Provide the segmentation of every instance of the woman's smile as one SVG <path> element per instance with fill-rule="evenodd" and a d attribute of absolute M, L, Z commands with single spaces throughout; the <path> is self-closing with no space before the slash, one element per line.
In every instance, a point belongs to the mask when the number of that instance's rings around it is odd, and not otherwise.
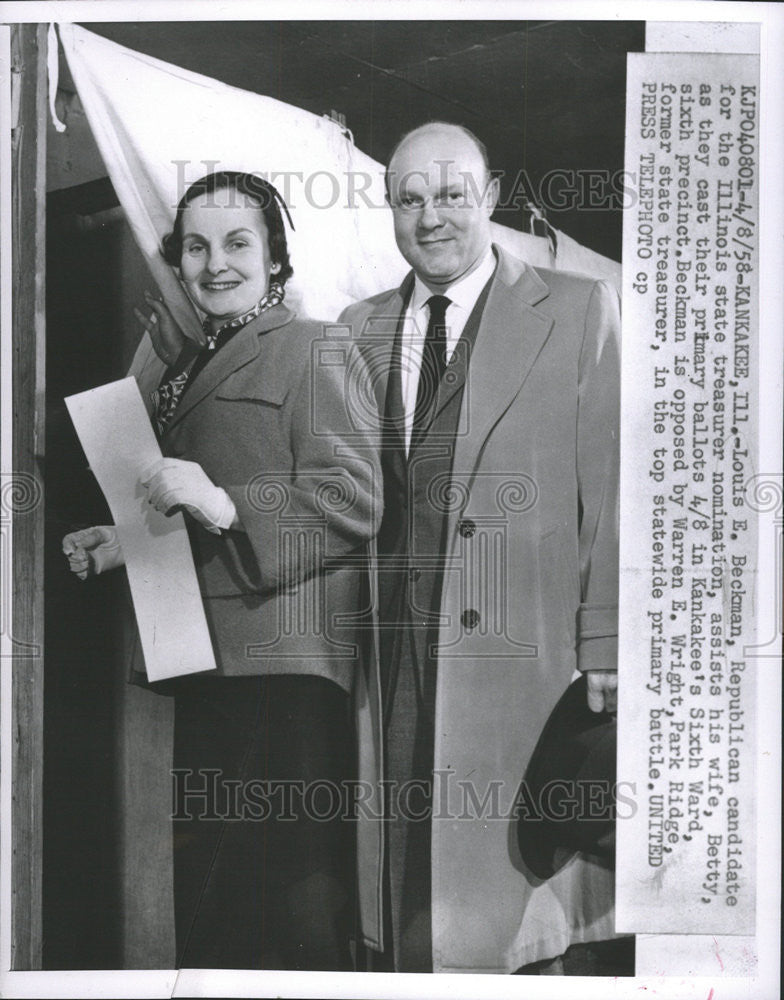
<path fill-rule="evenodd" d="M 224 281 L 218 282 L 212 281 L 206 282 L 202 282 L 202 286 L 209 291 L 223 291 L 232 289 L 238 286 L 241 282 L 231 280 L 229 281 Z"/>

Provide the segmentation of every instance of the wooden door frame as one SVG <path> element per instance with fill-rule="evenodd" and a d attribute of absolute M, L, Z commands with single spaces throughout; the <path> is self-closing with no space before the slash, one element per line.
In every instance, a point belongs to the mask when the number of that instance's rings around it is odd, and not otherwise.
<path fill-rule="evenodd" d="M 10 375 L 11 454 L 3 453 L 1 521 L 2 525 L 3 615 L 3 696 L 10 701 L 11 732 L 3 734 L 2 778 L 5 789 L 10 778 L 10 834 L 4 826 L 3 854 L 10 858 L 10 949 L 10 969 L 37 970 L 42 968 L 42 841 L 44 590 L 44 507 L 43 470 L 45 419 L 45 234 L 47 87 L 47 25 L 24 22 L 10 26 L 11 107 L 10 136 L 11 281 L 3 284 L 2 295 L 11 297 L 11 365 L 2 372 L 3 410 L 7 416 Z M 3 942 L 3 955 L 9 956 L 7 938 Z"/>

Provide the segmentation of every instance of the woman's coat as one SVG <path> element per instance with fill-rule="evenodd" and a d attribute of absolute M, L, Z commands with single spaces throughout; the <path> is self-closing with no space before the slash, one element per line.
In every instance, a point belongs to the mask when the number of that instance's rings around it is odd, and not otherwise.
<path fill-rule="evenodd" d="M 268 309 L 244 326 L 193 379 L 162 436 L 163 455 L 198 462 L 211 480 L 230 494 L 243 529 L 213 534 L 187 517 L 196 569 L 220 674 L 230 675 L 281 673 L 317 674 L 331 679 L 348 691 L 352 687 L 359 656 L 356 623 L 366 575 L 365 544 L 375 535 L 381 515 L 380 480 L 376 443 L 372 437 L 373 415 L 367 408 L 364 364 L 355 347 L 327 324 L 297 319 L 283 304 Z"/>

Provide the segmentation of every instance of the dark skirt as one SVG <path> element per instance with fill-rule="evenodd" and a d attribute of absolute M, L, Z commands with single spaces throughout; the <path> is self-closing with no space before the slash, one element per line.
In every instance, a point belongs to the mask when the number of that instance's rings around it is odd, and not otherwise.
<path fill-rule="evenodd" d="M 330 680 L 305 674 L 251 677 L 192 676 L 176 683 L 173 789 L 174 888 L 178 967 L 263 969 L 350 970 L 349 939 L 352 918 L 354 837 L 348 790 L 352 778 L 353 742 L 348 694 Z"/>

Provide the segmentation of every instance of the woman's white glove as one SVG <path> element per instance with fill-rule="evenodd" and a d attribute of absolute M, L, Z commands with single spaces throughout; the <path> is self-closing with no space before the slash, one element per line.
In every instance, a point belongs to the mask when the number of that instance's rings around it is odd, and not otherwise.
<path fill-rule="evenodd" d="M 62 551 L 68 558 L 70 570 L 83 580 L 89 576 L 96 575 L 124 564 L 124 558 L 115 526 L 97 526 L 70 533 L 63 538 Z"/>
<path fill-rule="evenodd" d="M 140 481 L 148 489 L 148 502 L 159 512 L 168 513 L 174 508 L 183 507 L 209 531 L 220 535 L 221 530 L 231 527 L 236 518 L 236 508 L 226 491 L 212 483 L 198 463 L 174 458 L 162 458 L 147 470 Z"/>

